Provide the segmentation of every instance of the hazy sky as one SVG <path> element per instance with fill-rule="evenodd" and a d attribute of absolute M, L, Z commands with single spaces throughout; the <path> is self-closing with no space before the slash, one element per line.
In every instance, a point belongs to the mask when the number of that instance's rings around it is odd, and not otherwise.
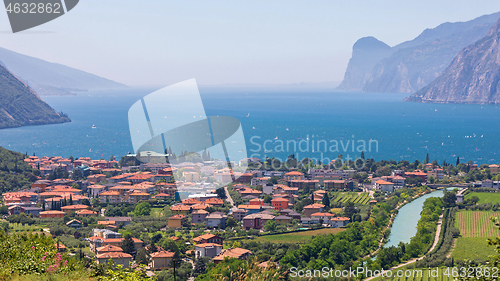
<path fill-rule="evenodd" d="M 256 83 L 285 84 L 291 83 L 341 81 L 355 41 L 363 36 L 374 36 L 392 46 L 415 37 L 426 28 L 432 28 L 444 22 L 466 21 L 482 15 L 500 11 L 500 0 L 420 0 L 416 1 L 386 0 L 268 0 L 239 1 L 235 0 L 163 0 L 159 1 L 101 0 L 81 0 L 79 4 L 68 14 L 36 28 L 12 35 L 6 12 L 0 12 L 0 46 L 49 61 L 61 63 L 130 85 L 165 85 L 195 77 L 199 84 Z"/>

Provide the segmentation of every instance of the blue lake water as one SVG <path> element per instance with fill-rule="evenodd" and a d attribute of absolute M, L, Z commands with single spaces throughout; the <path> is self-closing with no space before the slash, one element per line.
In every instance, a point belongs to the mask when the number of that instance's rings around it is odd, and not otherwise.
<path fill-rule="evenodd" d="M 412 237 L 416 235 L 417 229 L 417 225 L 420 218 L 420 212 L 422 211 L 425 200 L 432 197 L 442 197 L 444 194 L 443 190 L 438 190 L 422 196 L 407 204 L 402 207 L 394 220 L 388 240 L 384 247 L 397 246 L 400 242 L 409 243 Z"/>
<path fill-rule="evenodd" d="M 437 159 L 440 163 L 444 160 L 454 164 L 458 155 L 463 162 L 471 160 L 477 163 L 500 163 L 498 140 L 500 136 L 500 109 L 498 105 L 427 104 L 402 102 L 405 95 L 377 93 L 342 93 L 330 91 L 289 92 L 281 91 L 262 91 L 239 89 L 229 89 L 201 88 L 200 91 L 207 115 L 226 115 L 238 118 L 242 123 L 249 156 L 285 158 L 294 152 L 297 158 L 310 157 L 328 159 L 334 159 L 340 154 L 354 158 L 359 157 L 358 145 L 363 142 L 378 143 L 378 149 L 373 145 L 371 151 L 365 149 L 365 155 L 376 160 L 387 159 L 415 161 L 415 159 L 423 160 L 428 152 L 431 160 Z M 42 97 L 56 110 L 65 112 L 72 119 L 72 123 L 17 128 L 0 130 L 0 146 L 24 153 L 49 156 L 107 158 L 113 155 L 120 156 L 133 152 L 128 127 L 127 113 L 130 106 L 141 97 L 151 93 L 152 89 L 132 89 L 126 91 L 92 92 L 71 96 Z M 279 140 L 289 144 L 289 149 L 279 149 Z M 302 142 L 303 146 L 294 150 L 292 144 Z M 337 151 L 329 144 L 338 143 Z M 267 147 L 261 147 L 267 139 Z M 352 149 L 353 141 L 357 145 Z M 318 147 L 318 141 L 323 144 Z M 98 128 L 92 129 L 93 124 Z"/>

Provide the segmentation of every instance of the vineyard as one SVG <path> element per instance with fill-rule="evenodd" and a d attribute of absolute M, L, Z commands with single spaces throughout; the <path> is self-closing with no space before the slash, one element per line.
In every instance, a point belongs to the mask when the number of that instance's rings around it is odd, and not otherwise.
<path fill-rule="evenodd" d="M 333 192 L 334 197 L 335 197 L 333 201 L 335 202 L 346 203 L 351 202 L 355 204 L 366 205 L 367 205 L 372 198 L 370 197 L 369 193 L 345 192 Z"/>
<path fill-rule="evenodd" d="M 487 237 L 498 236 L 499 232 L 492 221 L 489 219 L 493 216 L 500 217 L 499 212 L 487 211 L 461 211 L 456 213 L 456 227 L 460 228 L 460 233 L 462 237 Z"/>

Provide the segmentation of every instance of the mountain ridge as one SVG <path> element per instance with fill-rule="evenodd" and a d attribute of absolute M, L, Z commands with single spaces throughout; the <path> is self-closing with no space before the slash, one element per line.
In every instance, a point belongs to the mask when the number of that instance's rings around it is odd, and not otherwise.
<path fill-rule="evenodd" d="M 125 85 L 81 70 L 57 63 L 50 62 L 34 57 L 22 54 L 0 47 L 0 64 L 7 68 L 11 72 L 41 95 L 63 95 L 74 94 L 78 92 L 90 90 L 118 89 L 128 87 Z"/>
<path fill-rule="evenodd" d="M 37 125 L 63 123 L 72 121 L 65 114 L 57 112 L 53 109 L 38 96 L 35 91 L 8 70 L 2 65 L 0 65 L 0 129 L 32 125 Z"/>
<path fill-rule="evenodd" d="M 500 17 L 495 25 L 490 29 L 485 37 L 466 47 L 462 51 L 461 50 L 442 74 L 427 86 L 404 100 L 406 101 L 421 102 L 448 103 L 468 103 L 491 104 L 500 104 Z"/>
<path fill-rule="evenodd" d="M 349 91 L 378 92 L 413 93 L 426 86 L 440 75 L 460 50 L 485 36 L 488 31 L 500 16 L 500 12 L 481 16 L 467 22 L 443 23 L 434 28 L 425 30 L 414 39 L 400 43 L 388 50 L 386 55 L 373 64 L 375 57 L 365 58 L 356 57 L 354 50 L 341 85 L 338 89 Z M 352 70 L 364 69 L 364 71 L 356 72 Z M 357 87 L 344 87 L 353 84 Z M 357 67 L 352 68 L 353 62 Z"/>

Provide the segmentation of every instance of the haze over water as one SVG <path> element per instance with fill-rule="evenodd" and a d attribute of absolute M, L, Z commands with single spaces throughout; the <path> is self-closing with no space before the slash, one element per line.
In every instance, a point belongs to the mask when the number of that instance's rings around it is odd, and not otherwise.
<path fill-rule="evenodd" d="M 340 154 L 354 158 L 359 157 L 358 143 L 374 141 L 378 142 L 378 150 L 365 151 L 365 156 L 377 160 L 424 160 L 427 153 L 441 164 L 443 160 L 454 164 L 458 155 L 463 163 L 470 160 L 479 164 L 500 162 L 498 143 L 500 136 L 500 109 L 498 105 L 429 104 L 403 102 L 404 94 L 366 93 L 341 93 L 327 90 L 303 91 L 233 89 L 199 88 L 207 115 L 233 116 L 241 121 L 247 144 L 248 156 L 285 158 L 294 153 L 299 158 L 310 157 L 328 159 L 334 159 Z M 134 89 L 125 91 L 83 93 L 76 96 L 65 96 L 43 97 L 53 108 L 68 114 L 73 122 L 64 124 L 24 127 L 0 130 L 0 146 L 24 153 L 49 156 L 107 158 L 113 155 L 119 157 L 133 151 L 128 126 L 128 108 L 141 97 L 151 93 L 153 89 Z M 310 143 L 306 151 L 286 151 L 286 143 L 292 143 Z M 313 140 L 328 142 L 327 150 L 313 148 Z M 332 142 L 338 142 L 339 151 L 330 152 Z M 281 151 L 278 141 L 283 141 L 285 151 Z M 266 153 L 263 146 L 267 139 Z M 352 140 L 356 143 L 353 153 Z M 342 149 L 343 143 L 348 149 Z"/>

